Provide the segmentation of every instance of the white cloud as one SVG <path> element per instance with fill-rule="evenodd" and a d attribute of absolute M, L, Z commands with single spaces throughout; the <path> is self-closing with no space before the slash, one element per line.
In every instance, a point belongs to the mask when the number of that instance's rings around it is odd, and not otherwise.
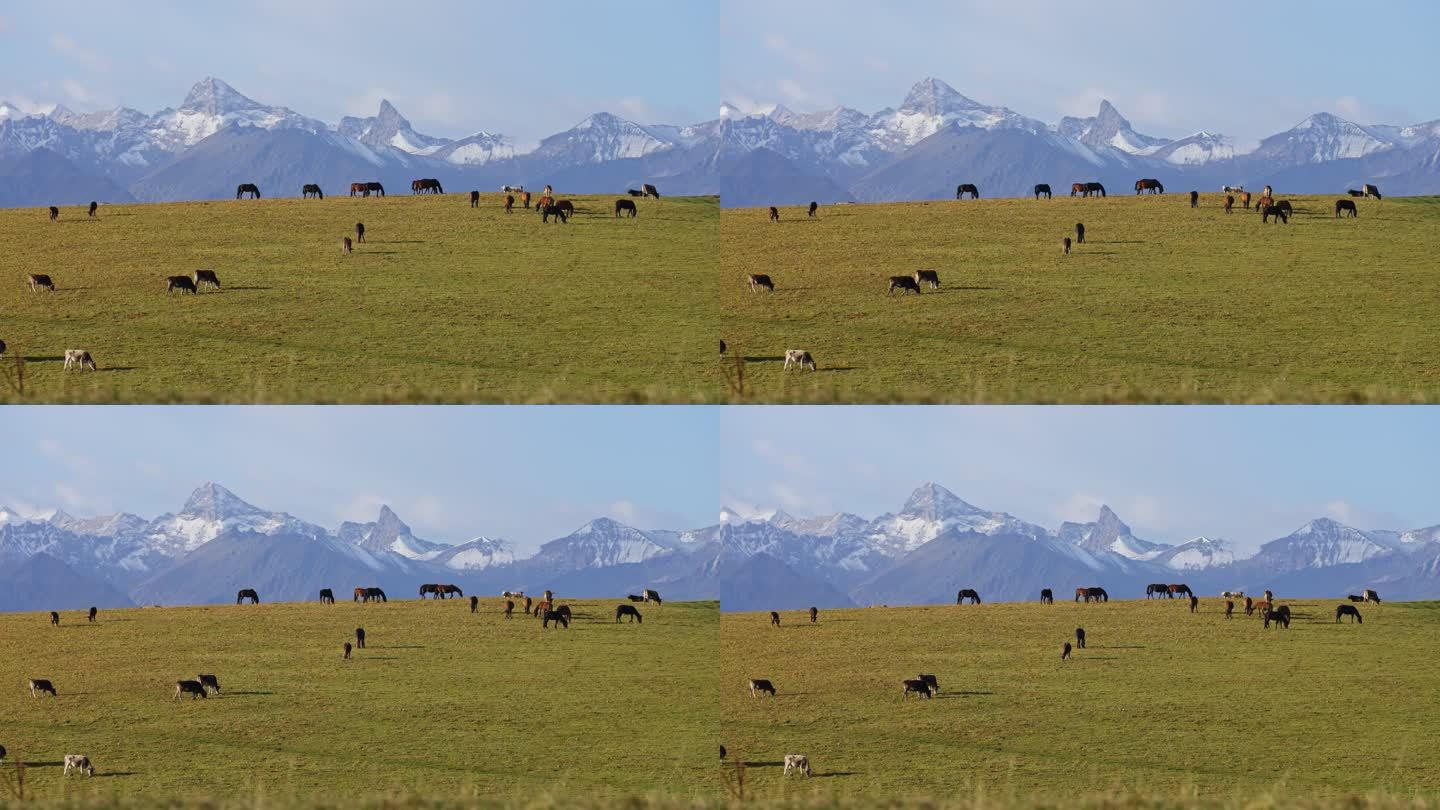
<path fill-rule="evenodd" d="M 69 78 L 65 78 L 61 82 L 62 89 L 71 100 L 79 104 L 85 105 L 89 105 L 95 102 L 97 98 L 95 94 L 91 92 L 77 81 Z"/>
<path fill-rule="evenodd" d="M 95 70 L 104 70 L 109 68 L 109 59 L 103 52 L 86 47 L 67 35 L 61 34 L 55 34 L 50 37 L 49 43 L 53 51 L 85 67 Z"/>
<path fill-rule="evenodd" d="M 1093 87 L 1088 87 L 1063 98 L 1057 103 L 1057 109 L 1064 115 L 1079 117 L 1089 117 L 1095 115 L 1101 101 L 1107 99 L 1110 95 L 1103 90 Z"/>
<path fill-rule="evenodd" d="M 819 73 L 825 71 L 826 62 L 817 52 L 796 45 L 780 34 L 768 33 L 763 36 L 762 41 L 767 48 L 796 67 L 809 72 Z"/>

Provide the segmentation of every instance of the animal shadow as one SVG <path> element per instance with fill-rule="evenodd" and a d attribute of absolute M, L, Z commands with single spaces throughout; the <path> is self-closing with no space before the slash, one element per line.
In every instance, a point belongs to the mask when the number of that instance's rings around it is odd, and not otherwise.
<path fill-rule="evenodd" d="M 1120 660 L 1115 656 L 1087 656 L 1082 657 L 1078 656 L 1073 660 L 1082 661 L 1107 661 Z"/>
<path fill-rule="evenodd" d="M 742 763 L 747 768 L 770 767 L 783 767 L 783 761 L 750 761 Z M 55 764 L 62 764 L 60 763 L 52 763 Z"/>
<path fill-rule="evenodd" d="M 96 369 L 97 373 L 105 373 L 124 372 L 136 370 L 138 367 L 128 366 L 107 366 Z"/>
<path fill-rule="evenodd" d="M 425 649 L 424 645 L 368 645 L 375 649 Z"/>
<path fill-rule="evenodd" d="M 94 775 L 95 778 L 122 777 L 127 777 L 136 775 L 140 775 L 141 772 L 121 771 L 119 772 L 96 772 Z"/>
<path fill-rule="evenodd" d="M 952 286 L 952 287 L 945 288 L 949 290 L 964 291 L 993 291 L 998 288 L 986 286 Z"/>
<path fill-rule="evenodd" d="M 813 774 L 813 778 L 819 778 L 842 777 L 848 776 L 861 775 L 861 772 L 837 771 L 838 772 L 818 773 Z"/>
<path fill-rule="evenodd" d="M 53 362 L 63 362 L 64 358 L 63 356 L 27 356 L 23 359 L 28 363 Z"/>
<path fill-rule="evenodd" d="M 267 291 L 274 288 L 267 286 L 232 286 L 225 288 L 225 291 Z"/>
<path fill-rule="evenodd" d="M 746 363 L 776 362 L 782 362 L 785 358 L 782 356 L 750 356 L 742 358 Z M 57 359 L 64 359 L 62 358 L 54 358 Z"/>
<path fill-rule="evenodd" d="M 46 761 L 44 762 L 25 762 L 24 764 L 26 768 L 45 767 L 63 767 L 63 761 Z"/>
<path fill-rule="evenodd" d="M 275 694 L 270 691 L 232 691 L 222 693 L 223 696 L 267 696 Z"/>
<path fill-rule="evenodd" d="M 817 368 L 817 373 L 825 373 L 846 372 L 856 370 L 856 367 L 840 367 L 823 367 Z"/>

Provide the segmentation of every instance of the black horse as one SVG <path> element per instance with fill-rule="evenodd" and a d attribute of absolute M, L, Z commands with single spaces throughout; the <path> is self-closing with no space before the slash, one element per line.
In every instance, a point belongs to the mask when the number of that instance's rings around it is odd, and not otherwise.
<path fill-rule="evenodd" d="M 1334 208 L 1335 218 L 1341 218 L 1342 212 L 1348 212 L 1350 217 L 1354 218 L 1358 216 L 1358 211 L 1355 204 L 1352 200 L 1344 199 L 1336 200 Z"/>
<path fill-rule="evenodd" d="M 98 206 L 98 202 L 93 201 L 89 205 L 88 212 L 89 218 L 95 218 L 97 212 Z"/>
<path fill-rule="evenodd" d="M 1161 596 L 1169 597 L 1168 585 L 1161 583 L 1156 584 L 1148 584 L 1146 588 L 1147 599 L 1155 598 Z"/>
<path fill-rule="evenodd" d="M 1199 193 L 1198 191 L 1193 191 L 1193 189 L 1190 193 L 1190 206 L 1192 209 L 1198 207 Z"/>
<path fill-rule="evenodd" d="M 1365 195 L 1363 191 L 1358 189 L 1350 189 L 1346 191 L 1350 197 L 1359 198 L 1363 198 Z"/>
<path fill-rule="evenodd" d="M 630 188 L 632 189 L 627 189 L 627 194 L 632 197 L 639 197 L 643 198 L 645 195 L 643 191 L 636 189 Z"/>
<path fill-rule="evenodd" d="M 978 188 L 973 184 L 965 183 L 957 186 L 956 197 L 957 200 L 962 199 L 963 195 L 967 193 L 971 195 L 971 199 L 979 199 Z"/>
<path fill-rule="evenodd" d="M 1288 629 L 1291 621 L 1291 612 L 1289 606 L 1281 606 L 1278 608 L 1266 611 L 1264 618 L 1264 625 L 1267 629 L 1272 622 L 1283 628 Z"/>
<path fill-rule="evenodd" d="M 542 215 L 542 222 L 548 222 L 552 216 L 557 222 L 566 223 L 568 218 L 564 210 L 557 205 L 551 204 L 552 205 L 537 206 Z"/>
<path fill-rule="evenodd" d="M 977 591 L 973 589 L 966 588 L 958 591 L 956 605 L 963 604 L 966 599 L 970 599 L 973 604 L 981 604 L 981 599 Z"/>
<path fill-rule="evenodd" d="M 242 604 L 245 599 L 250 599 L 252 604 L 258 604 L 260 600 L 256 591 L 253 589 L 246 588 L 238 591 L 236 605 Z"/>
<path fill-rule="evenodd" d="M 1273 216 L 1278 223 L 1288 224 L 1288 214 L 1278 206 L 1273 204 L 1264 206 L 1262 210 L 1262 222 L 1268 222 Z"/>
<path fill-rule="evenodd" d="M 1054 600 L 1052 589 L 1046 588 L 1041 590 L 1040 601 L 1044 604 L 1052 604 L 1053 606 Z"/>
<path fill-rule="evenodd" d="M 1050 185 L 1046 184 L 1036 184 L 1033 190 L 1035 199 L 1038 200 L 1042 195 L 1047 199 L 1054 199 Z"/>
<path fill-rule="evenodd" d="M 818 616 L 818 609 L 812 605 L 809 610 L 809 615 L 811 623 L 816 623 Z"/>
<path fill-rule="evenodd" d="M 630 623 L 634 623 L 639 622 L 643 624 L 643 619 L 640 613 L 634 606 L 626 604 L 616 606 L 615 617 L 616 624 L 620 622 L 622 618 L 626 616 L 630 617 Z"/>
<path fill-rule="evenodd" d="M 241 199 L 246 194 L 250 194 L 252 199 L 258 199 L 262 196 L 257 186 L 252 183 L 245 183 L 237 186 L 236 199 Z"/>
<path fill-rule="evenodd" d="M 478 190 L 472 190 L 470 193 L 470 205 L 473 209 L 479 207 L 480 198 L 480 194 Z"/>
<path fill-rule="evenodd" d="M 318 184 L 305 184 L 302 188 L 302 198 L 308 198 L 313 196 L 319 199 L 323 200 L 324 196 L 323 192 Z"/>
<path fill-rule="evenodd" d="M 1357 608 L 1352 605 L 1346 604 L 1336 606 L 1335 615 L 1335 622 L 1340 624 L 1342 616 L 1351 616 L 1351 623 L 1359 622 L 1363 625 L 1363 619 Z"/>
<path fill-rule="evenodd" d="M 1075 196 L 1077 193 L 1084 197 L 1089 197 L 1096 194 L 1102 197 L 1107 196 L 1104 187 L 1100 182 L 1081 182 L 1072 184 L 1071 197 Z"/>
<path fill-rule="evenodd" d="M 815 218 L 818 207 L 818 203 L 815 201 L 811 201 L 808 208 L 808 216 L 811 218 Z"/>
<path fill-rule="evenodd" d="M 1076 589 L 1076 597 L 1075 601 L 1079 601 L 1083 598 L 1086 603 L 1093 601 L 1099 601 L 1108 602 L 1108 594 L 1103 587 L 1082 587 Z"/>
<path fill-rule="evenodd" d="M 637 209 L 635 204 L 632 200 L 626 199 L 616 199 L 614 207 L 614 213 L 617 218 L 621 216 L 622 212 L 628 212 L 630 217 L 637 217 Z"/>
<path fill-rule="evenodd" d="M 335 604 L 335 598 L 331 589 L 327 588 L 319 590 L 319 601 L 323 604 Z"/>

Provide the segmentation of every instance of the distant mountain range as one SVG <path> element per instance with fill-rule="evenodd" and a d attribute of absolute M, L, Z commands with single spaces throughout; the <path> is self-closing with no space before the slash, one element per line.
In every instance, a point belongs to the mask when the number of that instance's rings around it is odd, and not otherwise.
<path fill-rule="evenodd" d="M 650 587 L 673 599 L 717 599 L 718 526 L 693 531 L 641 530 L 599 517 L 564 537 L 545 543 L 533 556 L 518 558 L 507 542 L 482 536 L 454 546 L 421 539 L 386 505 L 370 523 L 345 522 L 334 530 L 252 505 L 218 484 L 208 483 L 196 489 L 179 511 L 148 519 L 126 513 L 82 519 L 57 511 L 45 520 L 27 520 L 0 505 L 0 610 L 37 610 L 142 604 L 228 603 L 240 588 L 255 587 L 266 601 L 312 600 L 326 586 L 342 597 L 358 586 L 382 586 L 391 598 L 414 598 L 422 582 L 452 583 L 489 597 L 505 590 L 552 590 L 570 597 L 616 597 Z"/>
<path fill-rule="evenodd" d="M 281 106 L 271 106 L 252 100 L 218 78 L 207 78 L 194 85 L 180 106 L 149 114 L 127 108 L 79 114 L 60 106 L 43 115 L 25 115 L 15 105 L 0 101 L 0 206 L 74 205 L 90 201 L 115 202 L 229 198 L 240 182 L 256 182 L 266 196 L 298 196 L 303 183 L 319 183 L 328 194 L 348 193 L 350 182 L 377 180 L 399 192 L 417 177 L 438 177 L 447 188 L 496 190 L 501 184 L 552 185 L 569 193 L 613 193 L 650 182 L 667 194 L 716 194 L 720 188 L 714 160 L 719 148 L 719 120 L 685 126 L 640 124 L 598 112 L 569 130 L 547 137 L 532 152 L 519 153 L 510 137 L 484 130 L 454 141 L 418 133 L 389 101 L 382 101 L 375 117 L 346 117 L 333 126 Z"/>
<path fill-rule="evenodd" d="M 1370 181 L 1389 194 L 1440 193 L 1440 120 L 1405 127 L 1361 125 L 1324 112 L 1312 115 L 1289 130 L 1266 138 L 1246 153 L 1228 136 L 1203 131 L 1175 140 L 1141 134 L 1106 100 L 1092 118 L 1066 117 L 1053 126 L 1000 106 L 991 106 L 969 99 L 939 79 L 927 78 L 914 85 L 900 106 L 869 114 L 843 107 L 801 115 L 779 106 L 765 114 L 744 114 L 731 104 L 722 103 L 719 131 L 723 205 L 734 207 L 789 204 L 953 198 L 958 183 L 976 183 L 984 196 L 1029 196 L 1036 183 L 1047 183 L 1060 195 L 1075 181 L 1101 181 L 1111 193 L 1132 194 L 1135 179 L 1155 176 L 1172 191 L 1218 191 L 1222 185 L 1272 186 L 1290 193 L 1340 193 Z"/>
<path fill-rule="evenodd" d="M 1076 587 L 1103 586 L 1117 599 L 1143 596 L 1146 583 L 1185 582 L 1204 598 L 1224 590 L 1260 591 L 1269 588 L 1290 597 L 1331 597 L 1375 587 L 1389 599 L 1440 599 L 1440 526 L 1407 531 L 1355 529 L 1327 518 L 1316 518 L 1285 537 L 1266 543 L 1253 556 L 1241 557 L 1224 541 L 1201 536 L 1175 546 L 1141 539 L 1106 505 L 1090 523 L 1065 522 L 1056 531 L 968 503 L 937 484 L 929 483 L 917 488 L 899 511 L 869 519 L 845 512 L 805 520 L 778 511 L 764 520 L 746 520 L 725 509 L 719 530 L 722 610 L 739 611 L 953 602 L 960 588 L 976 588 L 987 601 L 1036 600 L 1042 588 L 1051 588 L 1058 598 L 1070 598 Z"/>

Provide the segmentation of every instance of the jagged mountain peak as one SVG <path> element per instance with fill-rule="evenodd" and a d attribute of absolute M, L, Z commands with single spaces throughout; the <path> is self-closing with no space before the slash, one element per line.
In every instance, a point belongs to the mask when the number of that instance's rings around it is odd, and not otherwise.
<path fill-rule="evenodd" d="M 239 515 L 254 514 L 263 511 L 245 501 L 218 483 L 206 482 L 191 493 L 180 514 L 212 520 L 222 520 Z"/>
<path fill-rule="evenodd" d="M 388 99 L 381 99 L 376 117 L 381 121 L 390 121 L 407 124 L 410 123 L 408 121 Z"/>
<path fill-rule="evenodd" d="M 979 106 L 976 102 L 961 94 L 944 81 L 934 77 L 925 77 L 913 85 L 899 109 L 903 111 L 921 112 L 933 115 L 940 115 L 950 110 L 971 108 Z"/>
<path fill-rule="evenodd" d="M 208 76 L 194 84 L 178 109 L 201 112 L 213 115 L 222 115 L 236 111 L 262 108 L 261 104 L 240 93 L 227 83 L 220 79 Z"/>
<path fill-rule="evenodd" d="M 983 511 L 963 500 L 941 485 L 928 481 L 913 491 L 900 512 L 904 515 L 922 515 L 933 519 L 955 514 L 975 514 Z"/>

